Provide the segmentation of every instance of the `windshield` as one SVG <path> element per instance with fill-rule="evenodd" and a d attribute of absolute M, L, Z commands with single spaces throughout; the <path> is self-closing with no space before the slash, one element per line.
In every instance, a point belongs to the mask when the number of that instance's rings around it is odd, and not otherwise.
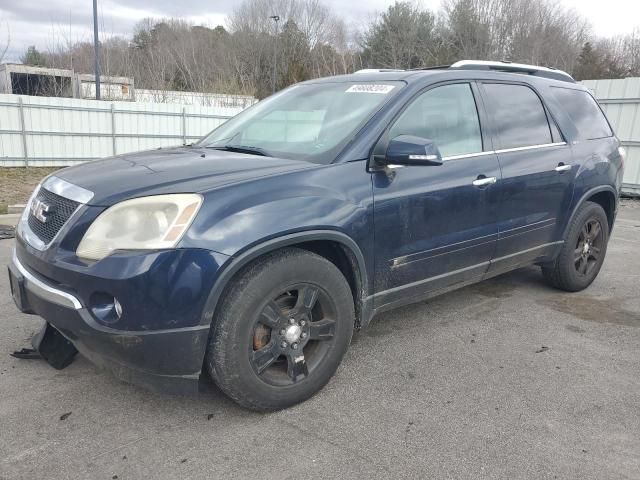
<path fill-rule="evenodd" d="M 359 82 L 325 83 L 296 85 L 262 101 L 223 124 L 202 140 L 198 146 L 307 161 L 317 163 L 330 163 L 363 124 L 392 96 L 400 90 L 402 82 Z"/>

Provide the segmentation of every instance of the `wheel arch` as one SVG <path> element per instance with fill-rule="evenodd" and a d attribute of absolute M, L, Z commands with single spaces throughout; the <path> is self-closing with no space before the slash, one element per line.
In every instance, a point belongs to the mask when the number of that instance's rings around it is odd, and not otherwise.
<path fill-rule="evenodd" d="M 222 271 L 207 299 L 203 315 L 203 324 L 213 322 L 220 300 L 231 281 L 245 266 L 267 254 L 288 247 L 300 248 L 317 254 L 332 262 L 345 276 L 351 288 L 356 312 L 355 328 L 360 328 L 368 323 L 372 315 L 372 303 L 368 294 L 368 277 L 365 259 L 361 250 L 355 241 L 344 233 L 332 230 L 313 230 L 289 234 L 266 240 L 254 245 L 238 254 L 233 256 L 229 263 Z"/>
<path fill-rule="evenodd" d="M 563 232 L 562 239 L 565 239 L 569 228 L 578 211 L 583 204 L 588 201 L 591 201 L 600 205 L 606 213 L 609 226 L 609 231 L 611 232 L 615 218 L 617 209 L 618 196 L 616 191 L 611 185 L 603 185 L 591 189 L 584 193 L 575 205 L 566 224 Z"/>

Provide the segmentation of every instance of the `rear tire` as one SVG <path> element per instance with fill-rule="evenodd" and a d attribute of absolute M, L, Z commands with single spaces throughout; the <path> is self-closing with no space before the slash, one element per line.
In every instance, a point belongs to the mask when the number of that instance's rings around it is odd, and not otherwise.
<path fill-rule="evenodd" d="M 589 286 L 596 278 L 604 261 L 609 237 L 609 226 L 606 213 L 600 205 L 592 202 L 585 202 L 580 208 L 572 221 L 558 258 L 552 264 L 542 266 L 542 270 L 545 281 L 551 286 L 565 291 L 574 292 L 582 290 Z"/>
<path fill-rule="evenodd" d="M 290 248 L 266 256 L 244 268 L 232 282 L 226 292 L 214 321 L 212 337 L 206 354 L 205 363 L 210 375 L 221 390 L 240 405 L 256 411 L 272 411 L 288 407 L 310 398 L 330 380 L 340 363 L 349 345 L 353 331 L 355 316 L 353 300 L 350 288 L 345 278 L 336 266 L 321 256 L 301 249 Z"/>

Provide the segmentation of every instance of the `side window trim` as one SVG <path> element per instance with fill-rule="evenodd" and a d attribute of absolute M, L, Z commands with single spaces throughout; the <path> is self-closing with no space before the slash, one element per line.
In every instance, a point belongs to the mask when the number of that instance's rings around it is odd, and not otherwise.
<path fill-rule="evenodd" d="M 481 156 L 505 153 L 520 151 L 549 148 L 552 147 L 566 146 L 568 144 L 564 141 L 560 142 L 555 142 L 546 144 L 542 144 L 529 146 L 508 148 L 504 149 L 499 149 L 470 154 L 466 154 L 444 157 L 441 159 L 444 161 L 448 161 L 461 159 Z"/>
<path fill-rule="evenodd" d="M 376 152 L 382 143 L 387 144 L 390 140 L 388 136 L 391 129 L 404 113 L 419 97 L 428 92 L 437 88 L 449 85 L 465 84 L 469 85 L 475 105 L 480 133 L 480 138 L 482 146 L 482 151 L 473 153 L 450 156 L 443 156 L 443 161 L 495 154 L 495 151 L 491 147 L 493 141 L 486 123 L 488 115 L 478 89 L 476 80 L 470 79 L 460 79 L 441 82 L 429 85 L 419 90 L 409 99 L 404 104 L 395 114 L 389 122 L 382 133 L 374 144 L 369 159 L 371 165 L 375 160 Z M 487 150 L 488 146 L 492 150 Z"/>
<path fill-rule="evenodd" d="M 550 111 L 544 99 L 537 90 L 530 84 L 523 82 L 499 80 L 478 80 L 477 83 L 483 103 L 487 101 L 488 95 L 484 88 L 484 84 L 498 84 L 522 86 L 529 88 L 538 98 L 544 110 L 551 141 L 551 143 L 533 145 L 520 147 L 506 148 L 496 148 L 493 153 L 504 153 L 516 151 L 567 145 L 566 138 L 560 127 Z M 491 106 L 485 105 L 486 110 L 491 126 L 491 136 L 495 146 L 501 147 L 500 138 L 495 126 L 491 120 Z M 554 141 L 552 121 L 561 137 L 561 141 Z"/>

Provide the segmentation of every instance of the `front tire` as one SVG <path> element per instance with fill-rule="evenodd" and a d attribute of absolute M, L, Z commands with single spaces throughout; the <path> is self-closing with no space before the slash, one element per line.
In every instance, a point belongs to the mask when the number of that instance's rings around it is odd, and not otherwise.
<path fill-rule="evenodd" d="M 355 316 L 353 300 L 350 288 L 345 278 L 336 266 L 321 256 L 301 249 L 290 248 L 266 256 L 249 265 L 233 279 L 214 320 L 213 333 L 207 352 L 205 362 L 211 377 L 223 392 L 242 406 L 256 411 L 272 411 L 288 407 L 308 399 L 322 388 L 334 374 L 348 347 L 353 331 Z"/>
<path fill-rule="evenodd" d="M 548 284 L 556 288 L 571 292 L 583 290 L 593 282 L 598 274 L 604 261 L 609 237 L 609 226 L 606 213 L 600 205 L 592 202 L 586 202 L 580 209 L 574 218 L 570 226 L 559 256 L 553 264 L 542 266 L 543 276 Z"/>

